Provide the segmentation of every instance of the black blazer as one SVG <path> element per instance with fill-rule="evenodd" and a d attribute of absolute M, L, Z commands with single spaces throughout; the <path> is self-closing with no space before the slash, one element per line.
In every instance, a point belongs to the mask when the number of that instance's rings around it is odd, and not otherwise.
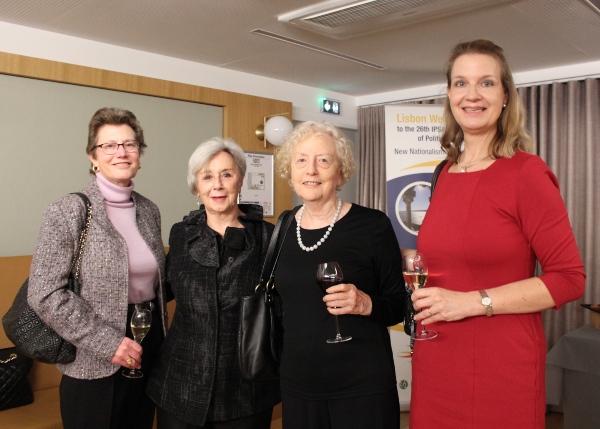
<path fill-rule="evenodd" d="M 205 421 L 218 421 L 247 416 L 270 408 L 280 401 L 278 382 L 248 382 L 241 378 L 237 363 L 237 337 L 239 322 L 240 297 L 254 293 L 254 287 L 258 284 L 263 262 L 274 226 L 262 220 L 262 206 L 239 205 L 245 215 L 238 218 L 245 228 L 228 228 L 223 238 L 207 226 L 204 207 L 192 212 L 181 222 L 172 227 L 169 240 L 170 249 L 167 259 L 167 282 L 177 302 L 172 324 L 163 344 L 148 385 L 148 394 L 163 410 L 188 423 L 204 426 Z"/>

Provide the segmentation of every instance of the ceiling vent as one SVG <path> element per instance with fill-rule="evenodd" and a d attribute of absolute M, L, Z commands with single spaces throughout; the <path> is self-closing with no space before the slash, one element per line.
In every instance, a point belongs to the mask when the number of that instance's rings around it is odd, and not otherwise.
<path fill-rule="evenodd" d="M 345 39 L 362 35 L 419 23 L 472 10 L 510 2 L 516 0 L 364 0 L 360 1 L 352 0 L 330 0 L 278 16 L 278 20 L 295 25 L 304 29 L 337 39 Z"/>
<path fill-rule="evenodd" d="M 365 66 L 374 68 L 378 70 L 383 70 L 387 67 L 374 63 L 370 62 L 354 57 L 338 52 L 314 45 L 295 39 L 274 33 L 261 29 L 253 29 L 251 33 L 271 38 L 283 42 L 321 53 L 356 63 Z"/>

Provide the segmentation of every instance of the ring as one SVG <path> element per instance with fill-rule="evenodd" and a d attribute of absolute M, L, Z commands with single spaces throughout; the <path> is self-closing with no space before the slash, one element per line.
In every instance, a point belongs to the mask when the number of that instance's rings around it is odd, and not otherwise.
<path fill-rule="evenodd" d="M 133 363 L 133 360 L 131 357 L 127 359 L 126 362 L 130 367 Z"/>
<path fill-rule="evenodd" d="M 431 313 L 430 308 L 428 308 L 428 312 L 430 316 L 435 316 L 433 315 L 435 314 Z"/>

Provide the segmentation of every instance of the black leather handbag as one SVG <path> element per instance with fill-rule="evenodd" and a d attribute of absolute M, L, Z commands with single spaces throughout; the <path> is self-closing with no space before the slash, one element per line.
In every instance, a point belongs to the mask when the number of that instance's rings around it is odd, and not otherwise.
<path fill-rule="evenodd" d="M 58 363 L 62 364 L 69 363 L 75 360 L 76 354 L 75 346 L 63 339 L 51 328 L 43 322 L 27 302 L 28 278 L 18 291 L 13 303 L 9 310 L 2 318 L 5 333 L 21 354 L 44 363 L 54 364 Z M 81 260 L 92 215 L 91 203 L 83 193 L 76 193 L 83 200 L 85 208 L 85 223 L 80 235 L 77 257 L 73 262 L 72 268 L 75 267 L 75 273 L 69 273 L 67 288 L 79 295 L 80 287 L 78 279 Z"/>
<path fill-rule="evenodd" d="M 34 398 L 32 390 L 28 380 L 28 374 L 33 364 L 33 360 L 21 354 L 14 348 L 0 349 L 0 411 L 30 404 L 33 402 Z"/>
<path fill-rule="evenodd" d="M 279 367 L 281 351 L 283 346 L 283 328 L 282 324 L 283 308 L 280 296 L 275 289 L 274 278 L 274 273 L 279 254 L 288 229 L 296 210 L 283 212 L 279 217 L 269 244 L 263 267 L 260 281 L 253 295 L 242 297 L 240 313 L 240 322 L 238 334 L 238 364 L 242 378 L 251 381 L 259 381 L 274 380 L 279 378 Z M 283 225 L 283 233 L 279 234 Z"/>
<path fill-rule="evenodd" d="M 414 333 L 416 328 L 416 324 L 414 321 L 414 316 L 416 313 L 413 306 L 411 298 L 411 291 L 407 286 L 406 288 L 408 293 L 406 297 L 405 307 L 405 311 L 404 330 L 406 334 L 412 336 Z M 449 160 L 445 159 L 438 164 L 435 169 L 432 175 L 431 184 L 431 194 L 432 196 L 440 173 L 448 161 Z"/>

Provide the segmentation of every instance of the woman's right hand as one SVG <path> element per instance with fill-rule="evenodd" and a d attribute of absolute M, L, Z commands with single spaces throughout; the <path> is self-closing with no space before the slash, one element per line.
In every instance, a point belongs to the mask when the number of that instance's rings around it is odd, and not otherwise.
<path fill-rule="evenodd" d="M 136 342 L 128 337 L 124 337 L 111 360 L 111 363 L 123 366 L 123 367 L 141 369 L 141 358 L 143 351 L 141 346 Z"/>
<path fill-rule="evenodd" d="M 352 314 L 366 316 L 370 316 L 372 309 L 372 301 L 369 295 L 359 289 L 353 284 L 342 283 L 327 289 L 328 292 L 323 299 L 327 306 L 330 313 L 336 315 Z"/>

